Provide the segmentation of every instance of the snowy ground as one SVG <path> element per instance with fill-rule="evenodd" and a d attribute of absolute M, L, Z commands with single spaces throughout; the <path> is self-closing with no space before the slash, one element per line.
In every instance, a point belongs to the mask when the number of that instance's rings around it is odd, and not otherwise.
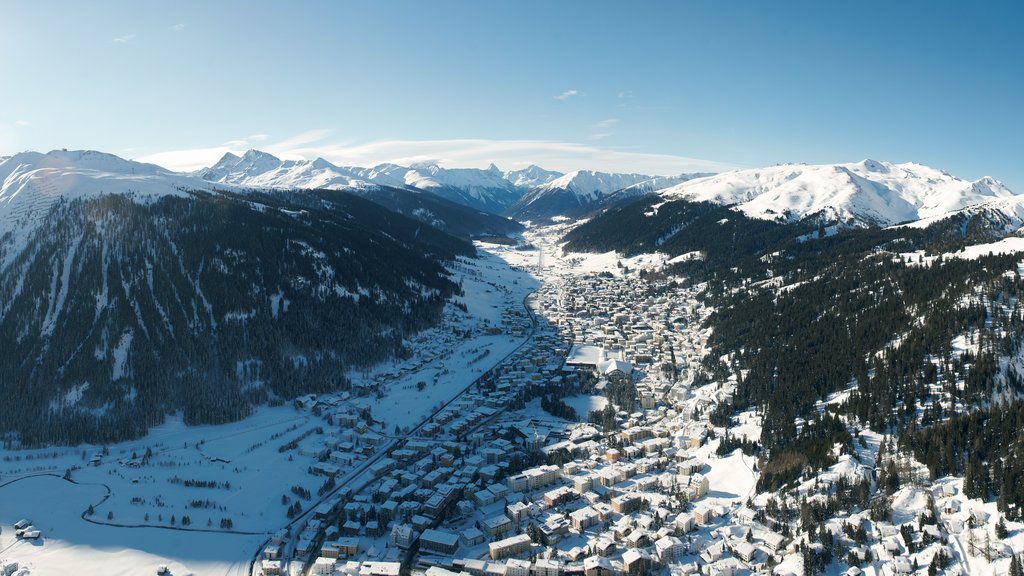
<path fill-rule="evenodd" d="M 325 478 L 307 473 L 318 447 L 349 432 L 291 404 L 279 407 L 263 407 L 243 421 L 217 426 L 188 427 L 173 417 L 140 440 L 105 447 L 89 446 L 14 451 L 0 450 L 0 560 L 18 562 L 36 574 L 147 574 L 166 563 L 174 574 L 243 574 L 261 542 L 288 523 L 283 495 L 294 501 L 293 485 L 315 493 Z M 458 299 L 467 311 L 449 305 L 444 324 L 418 336 L 410 345 L 415 354 L 408 360 L 383 364 L 372 371 L 352 375 L 354 382 L 379 385 L 380 395 L 339 399 L 338 408 L 370 408 L 374 416 L 389 423 L 377 430 L 386 439 L 395 426 L 413 427 L 440 405 L 458 395 L 478 377 L 527 340 L 529 322 L 522 301 L 539 283 L 525 271 L 510 265 L 484 245 L 477 260 L 461 260 L 452 268 L 466 295 Z M 15 540 L 13 524 L 24 517 L 30 519 L 44 534 L 39 542 Z M 352 466 L 373 456 L 352 452 Z M 91 504 L 94 510 L 89 523 L 81 516 Z M 69 468 L 76 484 L 60 479 Z M 223 519 L 231 520 L 231 531 L 220 529 Z M 189 516 L 190 526 L 182 527 L 182 516 Z M 301 500 L 307 510 L 311 501 Z"/>

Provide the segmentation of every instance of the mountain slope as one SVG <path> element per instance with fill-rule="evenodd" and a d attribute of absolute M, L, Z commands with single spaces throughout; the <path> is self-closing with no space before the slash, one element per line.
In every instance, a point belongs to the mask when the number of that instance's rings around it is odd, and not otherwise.
<path fill-rule="evenodd" d="M 340 192 L 315 206 L 297 204 L 285 193 L 238 193 L 198 189 L 212 184 L 118 159 L 96 159 L 92 153 L 17 156 L 17 167 L 0 163 L 0 173 L 8 175 L 0 192 L 6 212 L 0 222 L 5 265 L 0 280 L 0 367 L 0 396 L 20 409 L 0 411 L 0 432 L 16 431 L 26 443 L 108 441 L 136 436 L 171 411 L 183 410 L 187 422 L 217 422 L 244 416 L 252 403 L 311 391 L 344 388 L 346 370 L 403 354 L 404 337 L 436 322 L 447 299 L 458 287 L 449 279 L 445 263 L 474 250 L 469 244 L 360 198 Z M 56 182 L 69 185 L 63 190 L 46 187 Z"/>
<path fill-rule="evenodd" d="M 855 163 L 828 165 L 787 165 L 735 171 L 690 181 L 661 191 L 665 199 L 684 199 L 730 205 L 754 218 L 794 221 L 812 216 L 836 223 L 885 226 L 935 216 L 993 199 L 1010 197 L 1014 194 L 998 181 L 987 177 L 974 182 L 966 181 L 936 169 L 912 163 L 902 164 L 866 160 Z"/>

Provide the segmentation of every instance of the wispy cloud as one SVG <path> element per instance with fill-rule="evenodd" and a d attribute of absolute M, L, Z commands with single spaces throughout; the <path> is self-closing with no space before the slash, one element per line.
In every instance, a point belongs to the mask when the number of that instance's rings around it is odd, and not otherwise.
<path fill-rule="evenodd" d="M 30 126 L 31 122 L 27 120 L 17 120 L 13 123 L 15 127 L 25 127 Z"/>
<path fill-rule="evenodd" d="M 570 89 L 558 95 L 554 96 L 554 99 L 564 101 L 577 96 L 581 96 L 584 94 L 579 91 L 574 89 Z"/>
<path fill-rule="evenodd" d="M 720 172 L 737 168 L 731 163 L 673 155 L 630 151 L 569 142 L 529 140 L 452 139 L 446 140 L 382 140 L 359 144 L 325 143 L 330 131 L 314 130 L 268 145 L 262 148 L 280 157 L 312 159 L 322 157 L 338 165 L 371 166 L 386 162 L 404 165 L 430 161 L 449 167 L 486 167 L 492 162 L 506 169 L 522 168 L 532 164 L 566 172 L 579 169 L 591 169 L 664 175 L 673 175 L 686 172 Z M 245 149 L 225 146 L 163 152 L 139 158 L 174 170 L 193 170 L 214 164 L 225 152 L 242 153 Z"/>
<path fill-rule="evenodd" d="M 593 140 L 602 140 L 614 135 L 614 133 L 610 130 L 620 122 L 617 118 L 611 118 L 607 119 L 601 120 L 592 125 L 592 133 L 590 137 Z"/>
<path fill-rule="evenodd" d="M 626 91 L 619 91 L 616 96 L 620 99 L 625 99 L 632 98 L 634 93 L 630 90 Z"/>
<path fill-rule="evenodd" d="M 246 137 L 230 140 L 223 143 L 222 146 L 228 149 L 239 150 L 247 150 L 256 146 L 269 139 L 269 135 L 265 134 L 254 134 Z"/>
<path fill-rule="evenodd" d="M 187 27 L 186 24 L 182 23 L 178 23 L 169 27 L 170 30 L 174 32 L 179 32 L 183 31 Z"/>
<path fill-rule="evenodd" d="M 124 35 L 120 36 L 113 39 L 113 42 L 118 43 L 124 44 L 132 42 L 138 35 L 131 33 Z"/>

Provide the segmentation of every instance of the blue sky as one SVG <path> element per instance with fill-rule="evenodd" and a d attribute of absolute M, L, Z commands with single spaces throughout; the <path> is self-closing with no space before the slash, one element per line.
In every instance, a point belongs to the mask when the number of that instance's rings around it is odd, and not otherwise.
<path fill-rule="evenodd" d="M 105 2 L 41 2 L 6 1 L 0 27 L 0 156 L 27 149 L 90 148 L 183 168 L 214 162 L 225 150 L 266 149 L 285 157 L 323 157 L 344 164 L 437 159 L 448 165 L 518 167 L 531 162 L 562 170 L 581 168 L 668 173 L 792 162 L 845 162 L 868 158 L 921 162 L 969 179 L 991 174 L 1024 194 L 1024 39 L 1018 29 L 1024 14 L 1019 2 L 698 2 L 504 1 Z"/>

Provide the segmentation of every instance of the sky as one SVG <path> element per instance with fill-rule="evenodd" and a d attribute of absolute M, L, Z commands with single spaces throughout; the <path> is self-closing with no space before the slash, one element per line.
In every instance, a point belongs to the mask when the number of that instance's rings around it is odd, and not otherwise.
<path fill-rule="evenodd" d="M 0 21 L 0 156 L 24 150 L 95 149 L 183 170 L 212 164 L 225 152 L 259 148 L 287 158 L 325 158 L 342 166 L 435 160 L 447 166 L 519 168 L 531 163 L 558 170 L 590 169 L 665 174 L 761 166 L 789 162 L 826 163 L 872 159 L 927 164 L 971 180 L 989 174 L 1024 194 L 1024 34 L 1024 3 L 1013 1 L 706 2 L 504 1 L 255 1 L 49 2 L 5 0 Z"/>

